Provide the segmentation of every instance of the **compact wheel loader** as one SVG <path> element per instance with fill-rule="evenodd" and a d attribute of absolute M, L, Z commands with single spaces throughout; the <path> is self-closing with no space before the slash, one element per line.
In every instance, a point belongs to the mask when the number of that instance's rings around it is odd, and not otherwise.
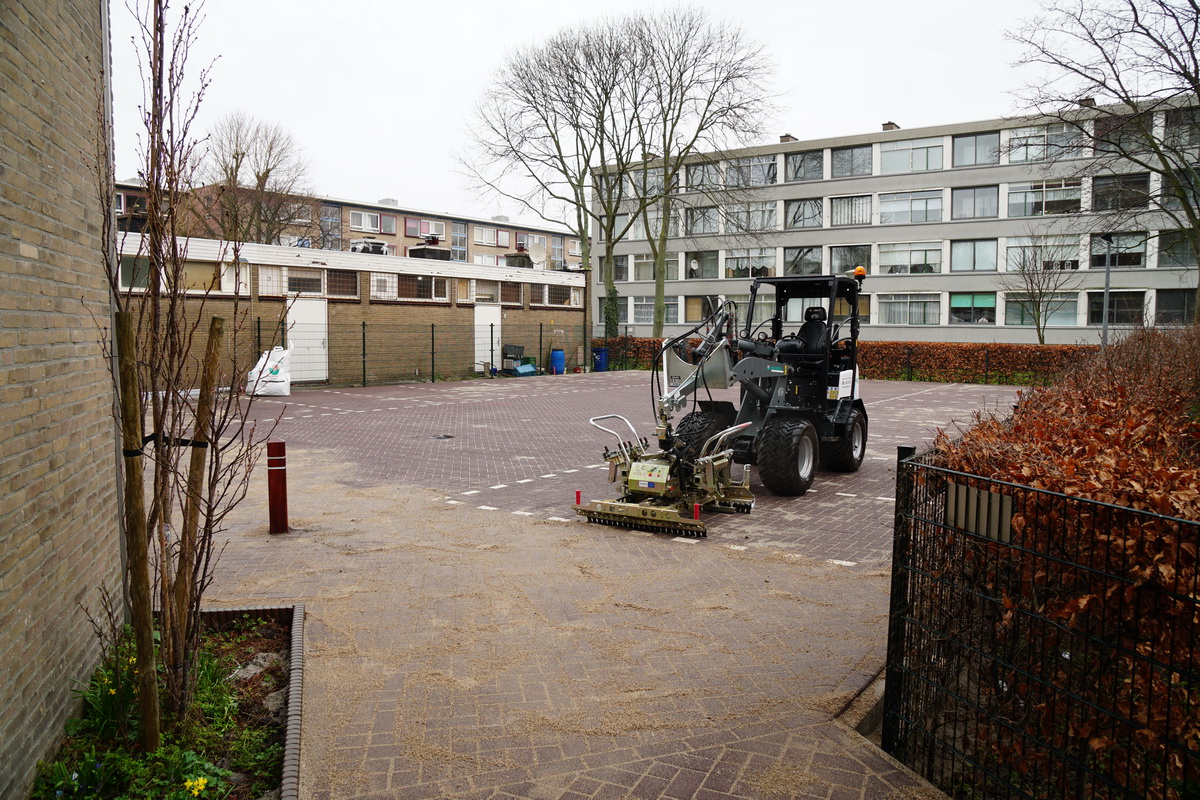
<path fill-rule="evenodd" d="M 605 451 L 610 480 L 623 489 L 617 500 L 579 503 L 575 511 L 592 522 L 651 531 L 706 537 L 700 511 L 749 512 L 754 504 L 745 467 L 739 480 L 733 477 L 734 465 L 756 466 L 761 483 L 775 495 L 802 496 L 813 482 L 818 465 L 829 471 L 855 472 L 864 460 L 869 420 L 858 390 L 857 348 L 860 325 L 859 300 L 865 272 L 859 267 L 854 276 L 760 277 L 752 283 L 744 328 L 738 331 L 735 304 L 718 299 L 715 310 L 702 324 L 663 345 L 653 371 L 652 388 L 657 419 L 654 448 L 646 439 L 639 439 L 631 422 L 617 414 L 594 418 L 590 423 L 617 438 L 617 445 Z M 714 399 L 710 391 L 738 387 L 739 400 Z M 599 423 L 613 418 L 629 428 L 630 438 Z M 691 402 L 692 408 L 674 426 L 671 419 Z M 700 344 L 689 350 L 687 341 L 700 333 Z M 665 379 L 661 397 L 656 397 L 660 373 Z"/>

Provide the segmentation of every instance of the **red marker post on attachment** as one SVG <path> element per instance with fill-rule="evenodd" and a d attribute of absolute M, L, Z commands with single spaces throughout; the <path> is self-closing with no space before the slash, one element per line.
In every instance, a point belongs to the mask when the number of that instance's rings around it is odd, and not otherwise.
<path fill-rule="evenodd" d="M 693 510 L 693 520 L 699 520 L 700 516 L 701 504 L 699 503 L 694 503 Z"/>
<path fill-rule="evenodd" d="M 581 502 L 581 490 L 575 490 L 575 504 L 580 506 Z"/>
<path fill-rule="evenodd" d="M 287 501 L 286 458 L 285 442 L 268 442 L 267 447 L 268 492 L 269 512 L 269 530 L 271 534 L 284 533 L 289 531 Z"/>

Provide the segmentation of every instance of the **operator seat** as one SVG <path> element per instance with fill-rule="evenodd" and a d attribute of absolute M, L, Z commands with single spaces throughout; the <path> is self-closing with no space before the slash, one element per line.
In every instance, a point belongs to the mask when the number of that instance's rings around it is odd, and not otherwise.
<path fill-rule="evenodd" d="M 799 338 L 802 344 L 803 353 L 807 355 L 824 355 L 828 347 L 828 327 L 826 323 L 826 312 L 824 307 L 808 307 L 804 313 L 805 321 L 799 331 Z"/>

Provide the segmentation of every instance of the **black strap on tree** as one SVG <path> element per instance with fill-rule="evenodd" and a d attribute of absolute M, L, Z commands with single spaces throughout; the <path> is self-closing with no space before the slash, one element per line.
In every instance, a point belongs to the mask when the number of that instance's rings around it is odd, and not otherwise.
<path fill-rule="evenodd" d="M 151 442 L 155 442 L 163 444 L 167 446 L 187 446 L 201 448 L 207 448 L 209 444 L 207 441 L 202 441 L 179 437 L 163 437 L 157 433 L 152 433 L 144 436 L 142 441 L 143 445 Z M 124 449 L 122 454 L 126 457 L 134 457 L 143 455 L 145 448 L 140 448 L 135 450 Z"/>

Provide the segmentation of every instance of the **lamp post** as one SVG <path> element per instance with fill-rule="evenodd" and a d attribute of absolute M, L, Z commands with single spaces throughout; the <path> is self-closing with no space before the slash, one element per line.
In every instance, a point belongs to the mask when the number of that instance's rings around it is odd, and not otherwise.
<path fill-rule="evenodd" d="M 1106 349 L 1108 341 L 1108 331 L 1110 307 L 1110 283 L 1113 236 L 1110 232 L 1100 236 L 1106 245 L 1105 270 L 1105 278 L 1102 307 L 1102 318 L 1101 347 Z"/>

